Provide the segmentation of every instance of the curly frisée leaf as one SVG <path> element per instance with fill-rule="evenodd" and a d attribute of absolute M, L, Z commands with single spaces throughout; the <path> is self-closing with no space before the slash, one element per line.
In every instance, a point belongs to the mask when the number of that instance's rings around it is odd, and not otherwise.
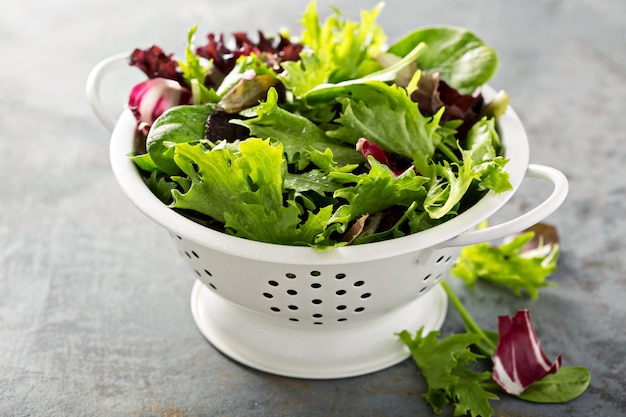
<path fill-rule="evenodd" d="M 315 241 L 315 237 L 323 231 L 331 214 L 332 207 L 321 208 L 317 213 L 308 212 L 307 220 L 302 223 L 300 208 L 293 204 L 283 205 L 283 182 L 286 175 L 282 145 L 273 146 L 266 140 L 252 138 L 237 144 L 219 146 L 205 152 L 203 145 L 180 144 L 175 147 L 175 160 L 178 165 L 191 179 L 191 186 L 185 194 L 177 190 L 171 191 L 174 198 L 172 207 L 180 209 L 190 209 L 209 216 L 224 223 L 228 232 L 241 237 L 280 244 L 302 245 Z"/>
<path fill-rule="evenodd" d="M 540 287 L 553 286 L 557 284 L 545 280 L 557 269 L 559 245 L 553 244 L 546 256 L 539 251 L 537 256 L 526 257 L 525 246 L 534 239 L 535 232 L 531 231 L 513 237 L 508 241 L 498 246 L 493 245 L 487 242 L 467 246 L 462 249 L 459 258 L 450 272 L 471 287 L 480 279 L 509 288 L 514 294 L 521 296 L 524 290 L 531 299 L 537 299 Z"/>
<path fill-rule="evenodd" d="M 382 8 L 382 3 L 369 12 L 365 11 L 361 13 L 361 22 L 355 22 L 344 18 L 336 8 L 334 14 L 328 17 L 322 25 L 320 22 L 316 2 L 312 1 L 308 5 L 301 22 L 304 28 L 301 37 L 305 48 L 300 54 L 300 61 L 282 63 L 286 73 L 281 76 L 285 85 L 299 98 L 318 85 L 328 83 L 335 83 L 360 77 L 380 69 L 380 65 L 375 58 L 382 50 L 386 37 L 382 28 L 374 22 Z"/>

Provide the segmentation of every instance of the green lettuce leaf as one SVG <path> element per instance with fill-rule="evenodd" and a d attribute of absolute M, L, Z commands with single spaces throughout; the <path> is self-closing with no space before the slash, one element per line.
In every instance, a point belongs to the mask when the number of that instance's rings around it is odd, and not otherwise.
<path fill-rule="evenodd" d="M 272 146 L 268 140 L 252 138 L 235 145 L 222 145 L 206 152 L 202 145 L 194 145 L 183 143 L 175 146 L 175 161 L 191 179 L 191 186 L 185 194 L 177 190 L 171 191 L 174 198 L 173 208 L 190 209 L 209 216 L 225 224 L 226 230 L 233 235 L 264 242 L 291 245 L 312 245 L 318 234 L 322 233 L 332 213 L 332 206 L 324 207 L 315 213 L 311 212 L 301 213 L 300 209 L 294 202 L 283 203 L 283 183 L 286 173 L 286 166 L 281 145 Z"/>
<path fill-rule="evenodd" d="M 331 217 L 330 223 L 338 223 L 342 225 L 338 230 L 343 231 L 350 222 L 366 214 L 372 214 L 397 205 L 408 207 L 415 202 L 423 199 L 426 191 L 423 185 L 428 179 L 416 175 L 413 170 L 408 170 L 399 177 L 395 177 L 392 171 L 385 165 L 370 157 L 368 161 L 371 167 L 368 173 L 359 175 L 336 172 L 330 173 L 330 179 L 344 183 L 354 182 L 354 185 L 339 189 L 334 194 L 334 198 L 346 200 L 347 204 L 340 206 Z"/>
<path fill-rule="evenodd" d="M 188 31 L 186 48 L 185 49 L 185 60 L 177 60 L 184 78 L 191 87 L 193 103 L 197 105 L 217 102 L 219 98 L 214 89 L 210 89 L 205 86 L 206 75 L 210 73 L 211 68 L 211 64 L 202 65 L 200 58 L 194 52 L 193 40 L 198 26 L 194 26 Z"/>
<path fill-rule="evenodd" d="M 526 292 L 531 299 L 537 299 L 540 287 L 555 286 L 555 283 L 546 281 L 546 278 L 556 270 L 559 250 L 559 244 L 553 244 L 547 256 L 536 256 L 528 257 L 524 256 L 524 246 L 533 239 L 535 233 L 531 231 L 515 236 L 509 241 L 497 246 L 487 242 L 467 246 L 462 249 L 459 258 L 450 272 L 471 287 L 480 279 L 506 287 L 518 296 L 522 296 L 522 291 Z"/>
<path fill-rule="evenodd" d="M 375 143 L 386 151 L 400 155 L 412 160 L 419 156 L 430 159 L 440 138 L 438 131 L 442 111 L 431 117 L 425 117 L 419 112 L 417 104 L 412 101 L 404 88 L 389 85 L 380 81 L 365 81 L 361 83 L 347 83 L 334 85 L 312 91 L 306 97 L 307 104 L 330 103 L 335 99 L 342 105 L 342 114 L 336 121 L 341 126 L 337 129 L 329 131 L 328 135 L 344 142 L 354 144 L 363 137 Z"/>
<path fill-rule="evenodd" d="M 246 126 L 250 131 L 252 136 L 263 138 L 269 138 L 274 142 L 280 142 L 283 146 L 288 163 L 296 163 L 301 169 L 307 166 L 310 160 L 308 154 L 313 150 L 323 152 L 330 148 L 335 159 L 343 164 L 363 163 L 364 159 L 361 153 L 350 147 L 329 138 L 323 130 L 306 118 L 278 106 L 278 93 L 272 88 L 268 92 L 266 101 L 253 108 L 256 117 L 245 120 L 234 120 L 230 122 Z"/>
<path fill-rule="evenodd" d="M 474 163 L 473 171 L 480 173 L 479 184 L 479 189 L 484 190 L 488 189 L 498 193 L 504 192 L 512 189 L 508 172 L 504 169 L 508 160 L 498 155 L 501 145 L 500 138 L 496 130 L 495 119 L 482 118 L 469 130 L 466 141 L 466 145 L 469 150 L 470 157 Z"/>
<path fill-rule="evenodd" d="M 338 9 L 334 9 L 335 13 L 327 18 L 323 24 L 320 23 L 316 2 L 312 1 L 308 5 L 301 21 L 303 29 L 301 40 L 306 47 L 300 55 L 301 60 L 281 63 L 287 74 L 283 78 L 283 83 L 299 98 L 318 85 L 328 83 L 335 83 L 350 79 L 358 78 L 381 69 L 380 65 L 375 58 L 382 50 L 386 40 L 383 30 L 375 21 L 382 8 L 382 3 L 372 10 L 361 12 L 361 22 L 356 22 L 343 18 Z"/>

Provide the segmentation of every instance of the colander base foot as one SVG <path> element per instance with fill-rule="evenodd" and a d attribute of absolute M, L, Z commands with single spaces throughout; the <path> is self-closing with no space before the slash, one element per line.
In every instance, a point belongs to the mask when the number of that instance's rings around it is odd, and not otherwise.
<path fill-rule="evenodd" d="M 439 284 L 416 300 L 383 315 L 330 327 L 305 328 L 278 323 L 261 314 L 242 308 L 220 297 L 197 280 L 192 290 L 191 301 L 192 314 L 199 329 L 212 345 L 233 360 L 261 371 L 283 376 L 311 379 L 329 379 L 349 377 L 372 373 L 392 366 L 408 358 L 410 354 L 394 333 L 406 330 L 413 333 L 423 326 L 426 332 L 439 329 L 443 323 L 447 312 L 447 296 Z"/>

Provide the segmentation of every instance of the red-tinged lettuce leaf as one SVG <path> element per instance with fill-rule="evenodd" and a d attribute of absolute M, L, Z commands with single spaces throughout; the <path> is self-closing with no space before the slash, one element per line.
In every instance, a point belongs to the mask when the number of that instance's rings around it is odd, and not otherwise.
<path fill-rule="evenodd" d="M 513 395 L 519 395 L 529 386 L 549 374 L 557 373 L 561 365 L 561 354 L 557 357 L 556 361 L 551 362 L 541 348 L 539 340 L 531 323 L 529 311 L 524 309 L 517 312 L 514 317 L 504 316 L 499 316 L 499 336 L 498 343 L 493 360 L 493 378 L 504 391 Z"/>
<path fill-rule="evenodd" d="M 224 34 L 217 35 L 211 32 L 207 36 L 207 44 L 199 47 L 195 50 L 197 55 L 212 61 L 215 68 L 220 71 L 222 75 L 228 74 L 235 66 L 240 56 L 249 56 L 252 54 L 264 57 L 264 62 L 277 73 L 282 72 L 281 62 L 298 60 L 302 45 L 298 43 L 293 43 L 287 37 L 280 35 L 274 38 L 268 37 L 262 32 L 258 30 L 258 40 L 253 40 L 246 34 L 242 32 L 236 32 L 233 34 L 234 42 L 234 47 L 230 46 L 229 42 L 224 40 Z"/>
<path fill-rule="evenodd" d="M 418 84 L 418 88 L 411 93 L 411 99 L 418 103 L 420 111 L 424 116 L 434 116 L 441 108 L 445 108 L 441 120 L 441 124 L 451 120 L 461 120 L 462 124 L 458 128 L 457 137 L 464 138 L 468 131 L 478 119 L 478 114 L 484 102 L 482 95 L 478 89 L 470 94 L 462 94 L 440 79 L 438 72 L 434 73 L 422 72 Z"/>
<path fill-rule="evenodd" d="M 176 81 L 182 85 L 189 87 L 186 83 L 177 61 L 173 58 L 173 54 L 165 54 L 160 47 L 154 45 L 146 50 L 136 49 L 132 52 L 129 60 L 129 64 L 138 68 L 144 72 L 148 78 L 164 78 Z"/>
<path fill-rule="evenodd" d="M 379 162 L 389 167 L 396 177 L 400 175 L 411 165 L 402 160 L 395 155 L 385 151 L 375 143 L 361 137 L 357 142 L 356 149 L 361 152 L 362 152 L 365 158 L 371 156 Z"/>

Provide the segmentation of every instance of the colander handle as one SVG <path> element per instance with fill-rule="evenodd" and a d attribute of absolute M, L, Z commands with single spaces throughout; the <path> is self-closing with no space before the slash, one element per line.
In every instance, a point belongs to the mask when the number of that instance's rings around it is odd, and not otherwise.
<path fill-rule="evenodd" d="M 111 56 L 99 62 L 91 71 L 88 77 L 86 85 L 86 92 L 87 98 L 92 109 L 95 114 L 101 122 L 108 130 L 113 131 L 116 124 L 115 118 L 111 115 L 102 101 L 100 95 L 100 85 L 103 78 L 106 74 L 113 70 L 124 66 L 128 66 L 129 53 L 121 53 Z"/>
<path fill-rule="evenodd" d="M 441 246 L 452 247 L 459 247 L 503 238 L 520 232 L 538 223 L 557 209 L 563 202 L 567 195 L 569 186 L 567 179 L 562 172 L 554 168 L 536 164 L 530 164 L 526 172 L 525 176 L 535 178 L 544 179 L 553 183 L 554 188 L 551 194 L 541 203 L 531 210 L 516 218 L 500 224 L 466 232 L 443 243 Z"/>

